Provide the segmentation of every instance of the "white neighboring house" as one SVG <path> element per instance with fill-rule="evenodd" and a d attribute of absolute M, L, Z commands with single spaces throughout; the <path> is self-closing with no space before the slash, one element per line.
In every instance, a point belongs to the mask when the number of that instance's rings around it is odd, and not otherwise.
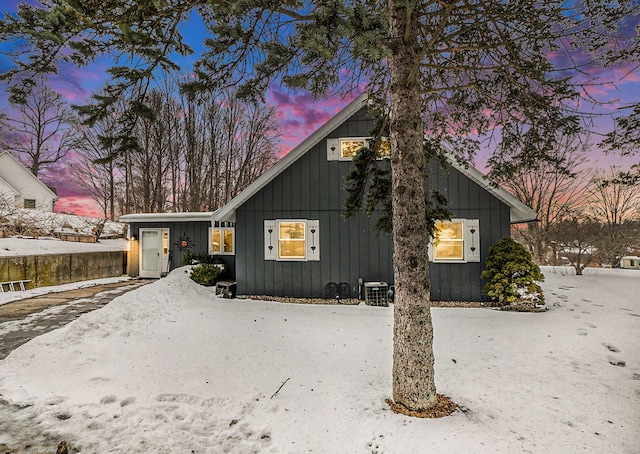
<path fill-rule="evenodd" d="M 38 209 L 44 211 L 53 212 L 55 202 L 59 199 L 56 194 L 36 177 L 15 157 L 6 150 L 0 153 L 0 197 L 2 202 L 7 203 L 13 202 L 16 208 L 27 208 Z"/>
<path fill-rule="evenodd" d="M 638 256 L 625 256 L 620 259 L 620 267 L 624 269 L 640 269 L 640 257 Z"/>

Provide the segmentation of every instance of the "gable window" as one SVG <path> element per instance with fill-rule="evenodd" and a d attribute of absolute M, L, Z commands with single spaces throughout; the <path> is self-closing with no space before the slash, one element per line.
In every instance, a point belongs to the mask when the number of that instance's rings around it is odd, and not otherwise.
<path fill-rule="evenodd" d="M 340 160 L 352 160 L 359 151 L 367 146 L 367 140 L 363 138 L 355 138 L 351 139 L 340 139 Z"/>
<path fill-rule="evenodd" d="M 216 254 L 233 255 L 235 250 L 234 244 L 235 230 L 233 227 L 215 227 L 210 229 L 210 235 L 209 254 L 212 255 Z"/>
<path fill-rule="evenodd" d="M 372 139 L 369 137 L 350 137 L 346 138 L 339 138 L 327 139 L 327 160 L 352 161 L 358 151 L 365 147 L 370 147 L 372 144 Z M 390 155 L 390 141 L 386 138 L 382 138 L 376 145 L 376 152 L 378 159 L 388 158 Z"/>
<path fill-rule="evenodd" d="M 318 261 L 320 252 L 319 245 L 319 220 L 304 220 L 296 219 L 294 220 L 265 220 L 265 260 L 292 261 Z"/>
<path fill-rule="evenodd" d="M 34 199 L 24 199 L 24 205 L 23 203 L 24 208 L 32 208 L 32 209 L 36 208 L 36 200 Z"/>
<path fill-rule="evenodd" d="M 480 262 L 479 225 L 479 220 L 475 219 L 453 219 L 450 221 L 440 221 L 436 222 L 436 228 L 435 237 L 432 243 L 429 247 L 429 260 L 434 262 L 453 263 L 476 262 Z"/>

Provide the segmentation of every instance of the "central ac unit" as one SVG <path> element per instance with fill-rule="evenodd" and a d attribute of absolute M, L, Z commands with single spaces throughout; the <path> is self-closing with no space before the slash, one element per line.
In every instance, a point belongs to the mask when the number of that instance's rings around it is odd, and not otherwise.
<path fill-rule="evenodd" d="M 365 304 L 373 306 L 388 306 L 388 287 L 387 283 L 383 282 L 367 282 L 364 284 L 365 288 Z"/>

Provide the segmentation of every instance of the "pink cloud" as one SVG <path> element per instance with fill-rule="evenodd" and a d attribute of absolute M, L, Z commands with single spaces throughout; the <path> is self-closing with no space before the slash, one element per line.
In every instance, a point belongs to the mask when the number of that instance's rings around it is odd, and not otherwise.
<path fill-rule="evenodd" d="M 277 119 L 280 129 L 282 142 L 281 149 L 281 155 L 286 154 L 335 115 L 341 109 L 353 99 L 356 95 L 350 95 L 343 97 L 336 95 L 314 100 L 310 93 L 289 90 L 280 86 L 272 85 L 267 94 L 267 102 L 276 108 Z"/>
<path fill-rule="evenodd" d="M 79 195 L 77 196 L 68 196 L 60 197 L 55 206 L 55 211 L 59 213 L 67 213 L 90 217 L 104 218 L 104 214 L 97 204 L 90 198 L 86 196 Z"/>

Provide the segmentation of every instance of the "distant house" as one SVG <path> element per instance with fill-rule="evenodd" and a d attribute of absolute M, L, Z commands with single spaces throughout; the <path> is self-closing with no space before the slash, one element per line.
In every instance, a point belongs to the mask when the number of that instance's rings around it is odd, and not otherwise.
<path fill-rule="evenodd" d="M 362 213 L 347 221 L 342 216 L 346 194 L 344 180 L 352 166 L 352 152 L 367 143 L 373 122 L 368 112 L 366 95 L 361 95 L 277 163 L 226 205 L 213 213 L 200 213 L 199 225 L 187 218 L 170 228 L 164 215 L 129 215 L 121 217 L 120 221 L 130 223 L 132 235 L 141 240 L 148 229 L 166 229 L 150 235 L 149 244 L 159 245 L 158 235 L 167 234 L 167 245 L 177 245 L 180 238 L 192 241 L 192 250 L 225 256 L 232 262 L 238 292 L 242 294 L 302 297 L 323 297 L 329 283 L 343 283 L 353 298 L 357 296 L 363 282 L 383 282 L 393 286 L 392 235 L 376 232 L 375 219 Z M 489 247 L 502 238 L 510 235 L 510 224 L 536 220 L 536 213 L 502 189 L 491 185 L 477 169 L 461 166 L 454 162 L 446 171 L 434 164 L 429 169 L 431 184 L 448 198 L 453 216 L 451 222 L 441 223 L 439 243 L 430 247 L 431 299 L 481 301 L 483 284 L 481 277 Z M 153 246 L 148 255 L 150 260 L 163 251 Z M 146 240 L 139 245 L 143 257 Z M 205 231 L 210 236 L 205 245 Z"/>
<path fill-rule="evenodd" d="M 620 259 L 620 267 L 624 269 L 633 269 L 640 270 L 640 257 L 636 256 L 625 256 Z"/>
<path fill-rule="evenodd" d="M 52 212 L 54 211 L 54 205 L 58 198 L 56 194 L 36 177 L 16 158 L 10 153 L 5 151 L 0 153 L 0 207 L 7 206 L 18 208 L 29 208 Z"/>

